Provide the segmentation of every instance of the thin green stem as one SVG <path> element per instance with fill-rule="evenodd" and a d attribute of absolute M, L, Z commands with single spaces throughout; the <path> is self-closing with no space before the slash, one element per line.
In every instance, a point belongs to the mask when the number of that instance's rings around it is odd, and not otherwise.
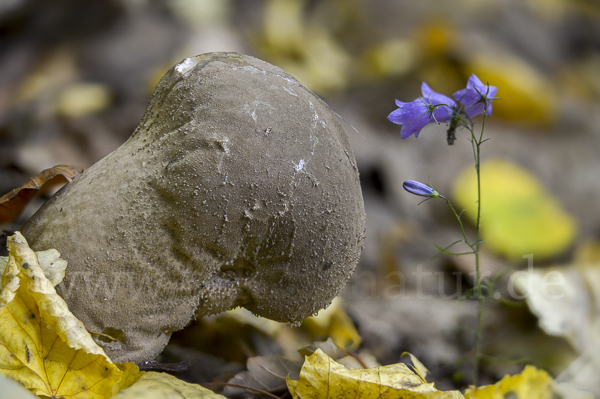
<path fill-rule="evenodd" d="M 484 299 L 482 292 L 480 262 L 480 255 L 479 251 L 481 240 L 480 226 L 481 220 L 481 193 L 480 148 L 483 141 L 483 134 L 485 126 L 486 114 L 484 111 L 481 131 L 478 139 L 471 130 L 473 143 L 475 147 L 475 165 L 477 177 L 477 206 L 476 235 L 477 239 L 474 247 L 476 274 L 477 297 L 478 297 L 477 327 L 475 340 L 474 371 L 473 382 L 476 387 L 479 379 L 480 360 L 482 356 L 483 315 Z"/>
<path fill-rule="evenodd" d="M 475 253 L 471 251 L 459 253 L 449 251 L 436 245 L 435 244 L 435 248 L 438 249 L 439 253 L 447 254 L 448 255 L 456 256 L 471 255 Z M 458 242 L 464 242 L 462 240 Z"/>
<path fill-rule="evenodd" d="M 463 224 L 461 218 L 462 213 L 458 214 L 450 201 L 446 198 L 442 196 L 440 197 L 444 199 L 451 209 L 456 218 L 457 218 L 461 231 L 463 237 L 463 241 L 474 251 L 475 249 L 473 244 L 470 244 L 466 235 L 465 229 Z"/>

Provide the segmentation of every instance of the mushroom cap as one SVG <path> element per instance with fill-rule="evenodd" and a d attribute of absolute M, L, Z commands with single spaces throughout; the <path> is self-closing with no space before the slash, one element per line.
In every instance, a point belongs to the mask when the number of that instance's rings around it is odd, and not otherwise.
<path fill-rule="evenodd" d="M 255 58 L 235 53 L 209 53 L 186 59 L 169 70 L 157 86 L 143 120 L 127 142 L 65 186 L 34 215 L 21 231 L 35 249 L 57 248 L 69 263 L 60 291 L 74 313 L 90 330 L 117 334 L 118 343 L 101 343 L 113 360 L 145 361 L 160 353 L 172 332 L 182 328 L 193 318 L 243 306 L 258 315 L 279 321 L 297 322 L 327 306 L 345 286 L 357 264 L 364 241 L 365 213 L 354 155 L 334 112 L 320 99 L 279 68 Z"/>

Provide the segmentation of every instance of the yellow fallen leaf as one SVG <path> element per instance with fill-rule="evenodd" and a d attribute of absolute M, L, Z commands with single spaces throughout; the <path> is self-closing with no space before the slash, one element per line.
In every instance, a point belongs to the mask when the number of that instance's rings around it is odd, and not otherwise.
<path fill-rule="evenodd" d="M 65 275 L 65 271 L 67 266 L 67 261 L 60 258 L 60 253 L 55 249 L 50 249 L 48 250 L 36 252 L 36 254 L 40 266 L 44 272 L 45 276 L 49 279 L 54 287 L 61 283 Z"/>
<path fill-rule="evenodd" d="M 332 303 L 328 308 L 320 310 L 316 316 L 310 317 L 303 320 L 302 327 L 305 330 L 313 337 L 325 337 L 330 338 L 338 345 L 342 348 L 348 350 L 356 350 L 359 346 L 361 342 L 361 338 L 352 321 L 343 308 L 341 299 L 339 297 L 334 299 Z"/>
<path fill-rule="evenodd" d="M 252 314 L 251 312 L 244 308 L 235 308 L 237 309 L 230 310 L 223 313 L 222 316 L 231 318 L 241 324 L 245 324 L 250 325 L 270 336 L 275 336 L 279 331 L 284 324 Z"/>
<path fill-rule="evenodd" d="M 350 78 L 351 57 L 331 33 L 320 24 L 311 24 L 306 15 L 307 0 L 270 0 L 265 4 L 264 25 L 264 32 L 255 42 L 266 59 L 282 68 L 310 90 L 319 94 L 339 91 L 347 86 Z"/>
<path fill-rule="evenodd" d="M 60 253 L 55 249 L 35 252 L 38 259 L 39 266 L 42 268 L 46 277 L 52 282 L 53 286 L 57 286 L 64 278 L 67 265 L 67 261 L 60 258 Z M 0 257 L 0 275 L 3 275 L 8 261 L 8 257 Z"/>
<path fill-rule="evenodd" d="M 532 366 L 526 366 L 521 374 L 513 376 L 506 376 L 499 382 L 493 385 L 483 387 L 467 389 L 465 393 L 466 399 L 503 399 L 507 398 L 522 399 L 551 399 L 553 396 L 553 380 L 547 372 L 539 370 Z"/>
<path fill-rule="evenodd" d="M 17 232 L 7 242 L 9 256 L 2 280 L 2 287 L 0 291 L 0 373 L 22 384 L 34 394 L 53 398 L 108 399 L 121 389 L 130 385 L 139 378 L 139 369 L 132 363 L 114 364 L 94 341 L 81 322 L 72 315 L 63 299 L 57 294 L 51 281 L 47 279 L 38 263 L 38 257 L 29 247 L 23 236 Z"/>
<path fill-rule="evenodd" d="M 423 54 L 422 56 L 427 58 L 442 57 L 446 57 L 448 53 L 449 49 L 453 48 L 459 39 L 459 34 L 457 29 L 452 23 L 448 23 L 448 20 L 444 18 L 436 18 L 426 21 L 419 26 L 415 32 L 414 40 L 415 44 Z"/>
<path fill-rule="evenodd" d="M 276 51 L 283 52 L 290 52 L 294 49 L 303 48 L 302 37 L 305 32 L 303 17 L 304 1 L 282 0 L 271 0 L 266 4 L 264 19 L 264 40 L 269 47 Z"/>
<path fill-rule="evenodd" d="M 482 81 L 498 88 L 498 92 L 501 99 L 493 103 L 493 113 L 498 117 L 527 125 L 542 126 L 554 124 L 557 118 L 559 101 L 557 91 L 541 71 L 536 69 L 522 60 L 503 53 L 501 56 L 494 56 L 478 55 L 466 63 L 466 74 L 475 73 Z"/>
<path fill-rule="evenodd" d="M 78 72 L 77 59 L 76 52 L 71 48 L 65 46 L 42 57 L 20 83 L 16 94 L 18 103 L 26 103 L 32 101 L 39 101 L 57 92 L 60 88 L 76 79 Z"/>
<path fill-rule="evenodd" d="M 59 114 L 66 117 L 75 118 L 85 116 L 91 114 L 100 112 L 108 108 L 112 100 L 112 94 L 107 86 L 102 84 L 88 83 L 76 83 L 68 86 L 61 91 L 58 97 L 56 107 Z"/>
<path fill-rule="evenodd" d="M 333 300 L 330 306 L 319 311 L 316 316 L 309 317 L 303 320 L 300 329 L 295 328 L 291 331 L 305 335 L 310 341 L 319 340 L 330 338 L 338 345 L 345 350 L 356 350 L 361 342 L 361 338 L 353 322 L 343 308 L 342 300 L 338 297 Z M 225 312 L 221 317 L 229 317 L 241 324 L 246 324 L 254 327 L 268 335 L 274 337 L 282 335 L 281 330 L 286 328 L 283 324 L 267 319 L 255 316 L 247 310 L 242 308 L 239 308 Z"/>
<path fill-rule="evenodd" d="M 137 382 L 117 394 L 113 399 L 136 399 L 140 398 L 149 399 L 224 399 L 226 398 L 196 384 L 191 384 L 178 379 L 168 374 L 155 372 L 145 372 Z"/>
<path fill-rule="evenodd" d="M 435 388 L 433 383 L 428 383 L 403 363 L 369 369 L 348 369 L 333 360 L 318 349 L 312 356 L 306 356 L 299 380 L 292 380 L 288 377 L 287 382 L 290 392 L 295 399 L 306 398 L 358 398 L 367 399 L 371 398 L 388 399 L 398 398 L 409 399 L 459 399 L 464 397 L 459 391 L 440 391 Z"/>
<path fill-rule="evenodd" d="M 362 55 L 359 66 L 361 68 L 359 78 L 385 78 L 403 76 L 412 71 L 418 64 L 418 46 L 406 39 L 396 39 L 378 44 L 371 47 Z"/>
<path fill-rule="evenodd" d="M 524 255 L 533 254 L 537 260 L 556 256 L 568 248 L 576 235 L 576 224 L 574 219 L 563 210 L 555 199 L 550 195 L 536 178 L 523 169 L 506 160 L 491 160 L 481 164 L 482 198 L 481 221 L 481 233 L 484 244 L 487 248 L 512 260 L 521 260 Z M 473 168 L 469 168 L 459 176 L 453 187 L 453 194 L 458 210 L 466 209 L 465 215 L 474 223 L 476 218 L 476 205 L 477 193 L 476 174 Z"/>
<path fill-rule="evenodd" d="M 405 352 L 402 355 L 403 357 L 408 355 L 411 360 L 413 367 L 414 372 L 424 380 L 429 372 L 429 371 L 415 356 L 410 353 L 406 352 Z"/>

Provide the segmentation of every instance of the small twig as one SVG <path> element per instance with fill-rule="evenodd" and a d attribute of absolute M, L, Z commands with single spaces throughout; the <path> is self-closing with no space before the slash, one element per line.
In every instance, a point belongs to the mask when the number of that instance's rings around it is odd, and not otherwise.
<path fill-rule="evenodd" d="M 117 339 L 107 334 L 103 333 L 101 333 L 89 330 L 86 330 L 88 333 L 104 337 L 108 339 L 113 342 L 117 341 Z"/>

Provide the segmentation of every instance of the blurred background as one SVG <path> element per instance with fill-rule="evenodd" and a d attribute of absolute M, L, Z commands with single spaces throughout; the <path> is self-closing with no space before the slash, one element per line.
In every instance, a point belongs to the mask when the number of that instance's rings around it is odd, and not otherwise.
<path fill-rule="evenodd" d="M 423 203 L 402 190 L 402 181 L 412 179 L 428 182 L 466 211 L 467 233 L 473 236 L 473 156 L 468 131 L 458 131 L 455 145 L 447 145 L 445 126 L 429 125 L 418 138 L 400 139 L 400 128 L 385 117 L 396 108 L 393 100 L 411 101 L 419 96 L 423 80 L 435 91 L 449 95 L 464 87 L 471 73 L 499 89 L 492 116 L 487 119 L 485 135 L 491 139 L 482 146 L 484 189 L 483 269 L 497 282 L 486 305 L 483 384 L 521 370 L 524 364 L 533 364 L 567 380 L 590 386 L 596 383 L 570 374 L 597 373 L 600 360 L 590 354 L 600 341 L 600 123 L 600 3 L 593 0 L 458 0 L 452 2 L 429 0 L 113 0 L 86 2 L 74 0 L 1 0 L 0 5 L 0 195 L 18 187 L 48 167 L 63 164 L 85 169 L 121 145 L 138 125 L 156 83 L 167 70 L 184 58 L 211 51 L 238 51 L 278 65 L 324 99 L 337 114 L 352 144 L 360 171 L 367 216 L 367 241 L 360 265 L 340 305 L 363 340 L 357 349 L 381 364 L 397 363 L 403 351 L 410 351 L 429 367 L 439 388 L 465 387 L 469 380 L 477 302 L 468 298 L 473 281 L 471 257 L 438 256 L 434 244 L 445 246 L 461 238 L 456 220 L 442 200 Z M 510 276 L 529 263 L 542 278 L 549 271 L 561 271 L 567 295 L 557 302 L 516 300 Z M 239 352 L 222 361 L 228 367 L 248 356 L 287 352 L 283 341 L 261 345 L 231 327 L 241 335 L 230 341 L 205 333 L 206 342 L 244 342 Z M 16 220 L 2 228 L 16 231 L 52 192 L 46 192 Z M 189 332 L 174 339 L 203 353 L 210 350 Z M 576 372 L 567 367 L 577 358 L 584 367 Z M 209 326 L 191 326 L 208 332 Z"/>

